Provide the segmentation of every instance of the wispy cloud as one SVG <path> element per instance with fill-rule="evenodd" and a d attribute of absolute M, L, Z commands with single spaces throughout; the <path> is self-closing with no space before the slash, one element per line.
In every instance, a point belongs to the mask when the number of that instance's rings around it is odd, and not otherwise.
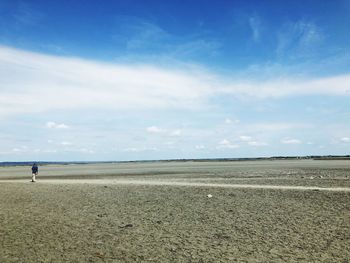
<path fill-rule="evenodd" d="M 312 127 L 312 125 L 307 123 L 279 122 L 258 122 L 256 123 L 247 125 L 247 128 L 256 132 L 267 131 L 265 132 L 278 131 L 286 131 L 296 129 L 306 129 Z"/>
<path fill-rule="evenodd" d="M 235 81 L 222 88 L 222 92 L 224 92 L 238 95 L 248 95 L 252 97 L 265 98 L 275 98 L 293 96 L 329 95 L 336 96 L 350 96 L 350 86 L 347 84 L 350 80 L 350 75 L 339 75 L 339 76 L 319 78 L 309 79 L 287 78 L 263 81 L 254 83 L 255 82 L 241 81 L 243 82 Z"/>
<path fill-rule="evenodd" d="M 155 134 L 160 134 L 164 136 L 177 137 L 181 136 L 182 134 L 182 130 L 180 129 L 173 129 L 175 130 L 161 128 L 157 126 L 149 126 L 151 127 L 147 127 L 146 130 L 148 133 Z"/>
<path fill-rule="evenodd" d="M 237 144 L 235 144 L 230 141 L 226 139 L 223 139 L 223 140 L 219 142 L 218 146 L 215 148 L 220 149 L 235 149 L 241 147 Z"/>
<path fill-rule="evenodd" d="M 193 57 L 202 55 L 209 56 L 207 55 L 213 56 L 217 55 L 222 45 L 218 40 L 201 37 L 201 34 L 196 33 L 195 35 L 175 35 L 170 33 L 162 27 L 154 22 L 154 21 L 142 19 L 138 17 L 130 16 L 118 16 L 115 18 L 117 33 L 112 37 L 117 44 L 122 47 L 128 52 L 134 53 L 136 52 L 141 54 L 146 52 L 149 56 L 156 52 L 158 56 L 169 56 L 178 58 L 180 57 L 186 60 Z"/>
<path fill-rule="evenodd" d="M 177 137 L 182 135 L 182 131 L 183 130 L 177 129 L 172 131 L 168 134 L 171 136 L 173 136 Z"/>
<path fill-rule="evenodd" d="M 66 152 L 80 153 L 84 154 L 94 154 L 95 152 L 94 150 L 88 149 L 83 147 L 81 148 L 68 148 L 63 151 Z"/>
<path fill-rule="evenodd" d="M 225 124 L 237 124 L 241 121 L 237 119 L 233 119 L 227 118 L 224 120 Z"/>
<path fill-rule="evenodd" d="M 200 150 L 202 150 L 206 148 L 205 146 L 200 144 L 201 145 L 197 145 L 196 144 L 195 149 Z"/>
<path fill-rule="evenodd" d="M 106 64 L 74 58 L 56 57 L 4 47 L 0 47 L 0 83 L 1 87 L 0 102 L 0 116 L 15 114 L 39 112 L 62 109 L 66 110 L 91 108 L 110 109 L 193 109 L 211 106 L 211 99 L 220 96 L 249 97 L 264 99 L 291 96 L 320 95 L 350 96 L 350 75 L 344 75 L 326 78 L 291 80 L 287 78 L 257 82 L 245 80 L 231 80 L 226 77 L 218 75 L 212 72 L 195 69 L 167 69 L 150 65 L 134 65 Z"/>
<path fill-rule="evenodd" d="M 27 2 L 20 1 L 17 7 L 17 11 L 13 13 L 13 17 L 16 21 L 17 22 L 17 26 L 21 25 L 22 26 L 30 26 L 39 24 L 45 16 L 44 15 L 44 14 L 36 9 L 31 5 Z"/>
<path fill-rule="evenodd" d="M 239 140 L 244 144 L 251 146 L 258 147 L 263 146 L 267 146 L 268 144 L 268 143 L 261 141 L 255 140 L 253 137 L 245 135 L 241 135 L 240 137 L 239 135 Z"/>
<path fill-rule="evenodd" d="M 260 41 L 261 31 L 261 22 L 260 18 L 256 15 L 249 17 L 249 25 L 252 32 L 252 39 L 255 41 L 253 42 L 258 42 Z"/>
<path fill-rule="evenodd" d="M 286 139 L 282 139 L 281 142 L 283 144 L 301 144 L 302 142 L 298 139 L 288 138 L 284 138 Z"/>
<path fill-rule="evenodd" d="M 255 141 L 250 141 L 246 143 L 249 144 L 247 145 L 258 147 L 262 146 L 266 146 L 269 144 L 265 142 Z"/>
<path fill-rule="evenodd" d="M 114 36 L 114 38 L 117 42 L 124 41 L 127 49 L 131 51 L 140 50 L 140 49 L 161 48 L 161 43 L 167 42 L 171 36 L 171 35 L 159 26 L 152 22 L 141 19 L 137 17 L 129 16 L 117 16 L 116 19 L 119 34 Z"/>
<path fill-rule="evenodd" d="M 185 58 L 187 57 L 191 57 L 194 55 L 198 55 L 215 56 L 219 54 L 220 53 L 221 43 L 217 41 L 213 40 L 196 39 L 194 40 L 189 40 L 181 44 L 179 44 L 171 48 L 173 50 L 169 52 L 171 52 L 172 56 L 176 57 L 180 56 Z"/>
<path fill-rule="evenodd" d="M 346 143 L 350 143 L 350 137 L 344 137 L 340 139 L 340 141 Z"/>
<path fill-rule="evenodd" d="M 239 137 L 240 140 L 245 142 L 253 140 L 252 139 L 252 137 L 244 135 L 243 135 Z"/>
<path fill-rule="evenodd" d="M 0 47 L 0 83 L 2 90 L 0 97 L 0 116 L 7 113 L 36 112 L 42 112 L 55 109 L 76 109 L 90 107 L 96 107 L 114 109 L 194 108 L 203 103 L 210 90 L 210 84 L 205 83 L 208 77 L 197 72 L 188 72 L 177 70 L 167 70 L 148 65 L 133 66 L 104 64 L 73 58 L 64 58 L 37 54 L 4 47 Z"/>
<path fill-rule="evenodd" d="M 50 121 L 46 123 L 46 127 L 50 129 L 68 129 L 71 128 L 67 125 L 63 123 L 56 123 L 52 121 Z"/>
<path fill-rule="evenodd" d="M 314 23 L 302 20 L 292 23 L 291 22 L 283 24 L 282 28 L 278 34 L 278 40 L 276 52 L 278 56 L 309 56 L 319 45 L 322 41 L 324 37 L 322 32 L 320 28 Z"/>
<path fill-rule="evenodd" d="M 62 140 L 61 145 L 65 146 L 69 146 L 73 144 L 73 143 L 67 141 L 63 141 Z"/>
<path fill-rule="evenodd" d="M 136 153 L 140 152 L 153 151 L 158 151 L 158 148 L 154 147 L 132 147 L 130 148 L 126 148 L 122 150 L 125 152 L 129 152 Z"/>
<path fill-rule="evenodd" d="M 21 153 L 28 152 L 29 150 L 27 146 L 19 146 L 21 147 L 16 147 L 12 149 L 12 152 L 17 153 Z"/>
<path fill-rule="evenodd" d="M 147 127 L 146 130 L 147 132 L 152 133 L 159 133 L 157 134 L 165 132 L 165 130 L 160 128 L 156 126 L 149 126 L 151 127 Z"/>

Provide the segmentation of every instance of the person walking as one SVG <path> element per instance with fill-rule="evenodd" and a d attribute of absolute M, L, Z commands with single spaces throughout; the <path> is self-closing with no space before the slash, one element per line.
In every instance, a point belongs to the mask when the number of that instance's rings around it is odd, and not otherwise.
<path fill-rule="evenodd" d="M 31 182 L 36 182 L 36 177 L 38 173 L 38 167 L 36 163 L 34 163 L 31 169 L 32 169 L 32 178 Z"/>

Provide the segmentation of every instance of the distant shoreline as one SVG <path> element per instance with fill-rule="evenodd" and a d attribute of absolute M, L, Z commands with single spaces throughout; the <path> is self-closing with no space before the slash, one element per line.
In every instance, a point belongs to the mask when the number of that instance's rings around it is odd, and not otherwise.
<path fill-rule="evenodd" d="M 350 160 L 350 155 L 340 155 L 342 156 L 334 155 L 328 155 L 320 156 L 315 155 L 311 156 L 281 156 L 265 157 L 229 158 L 215 158 L 193 159 L 173 159 L 151 160 L 142 160 L 120 161 L 62 161 L 64 162 L 58 161 L 35 161 L 37 163 L 41 165 L 51 165 L 56 164 L 61 165 L 80 164 L 117 163 L 131 163 L 164 162 L 221 162 L 244 161 L 265 161 L 272 160 L 270 161 L 279 160 Z M 0 167 L 11 166 L 26 166 L 31 165 L 34 161 L 24 161 L 25 162 L 0 162 Z"/>

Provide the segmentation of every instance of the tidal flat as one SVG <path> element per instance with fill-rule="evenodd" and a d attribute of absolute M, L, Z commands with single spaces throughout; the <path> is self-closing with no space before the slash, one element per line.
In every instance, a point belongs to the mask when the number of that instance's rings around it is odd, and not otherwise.
<path fill-rule="evenodd" d="M 169 162 L 54 165 L 41 166 L 37 183 L 30 183 L 30 167 L 0 167 L 0 262 L 350 262 L 350 161 L 295 160 L 291 161 L 200 162 Z"/>

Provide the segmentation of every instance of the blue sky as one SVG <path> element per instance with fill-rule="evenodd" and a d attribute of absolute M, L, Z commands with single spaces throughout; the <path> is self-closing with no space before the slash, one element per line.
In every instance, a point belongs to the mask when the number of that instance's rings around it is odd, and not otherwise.
<path fill-rule="evenodd" d="M 0 161 L 45 160 L 49 161 L 92 160 L 128 160 L 182 158 L 249 157 L 286 155 L 350 154 L 350 1 L 182 1 L 104 1 L 103 5 L 97 1 L 32 1 L 0 0 Z"/>

